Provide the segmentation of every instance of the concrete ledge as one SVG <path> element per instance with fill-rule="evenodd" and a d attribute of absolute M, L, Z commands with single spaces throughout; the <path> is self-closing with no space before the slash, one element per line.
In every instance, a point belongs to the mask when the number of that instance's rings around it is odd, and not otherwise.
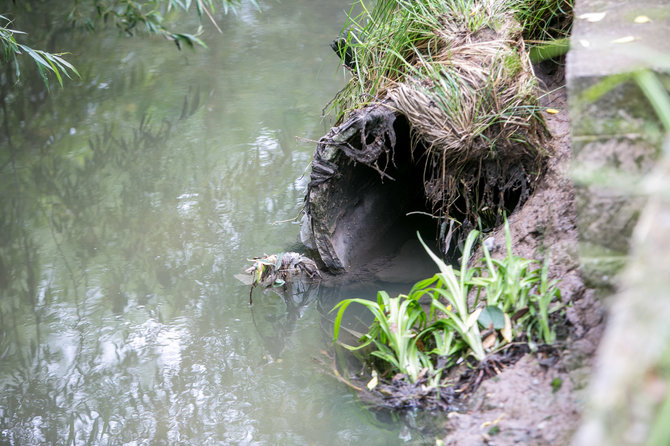
<path fill-rule="evenodd" d="M 646 175 L 653 167 L 658 154 L 663 132 L 652 108 L 639 87 L 631 80 L 619 82 L 627 73 L 646 68 L 654 69 L 665 57 L 670 64 L 670 9 L 666 0 L 643 0 L 635 2 L 616 2 L 609 0 L 576 0 L 575 21 L 571 38 L 571 50 L 567 57 L 566 78 L 572 125 L 572 145 L 574 166 L 582 170 L 611 169 L 633 176 Z M 611 287 L 611 277 L 625 264 L 617 259 L 623 259 L 629 250 L 630 238 L 645 199 L 632 199 L 625 191 L 616 189 L 616 185 L 595 185 L 587 182 L 576 187 L 576 198 L 582 272 L 587 282 L 598 287 Z M 603 87 L 604 94 L 594 95 L 594 86 Z M 607 86 L 604 82 L 617 83 L 616 87 Z"/>
<path fill-rule="evenodd" d="M 635 229 L 630 261 L 623 274 L 618 294 L 612 297 L 609 322 L 597 354 L 595 371 L 591 378 L 586 411 L 582 425 L 573 441 L 573 446 L 610 445 L 627 446 L 668 444 L 668 438 L 652 438 L 655 427 L 670 422 L 661 413 L 665 399 L 670 398 L 670 370 L 668 362 L 670 355 L 670 291 L 668 285 L 668 266 L 670 262 L 670 198 L 666 191 L 670 190 L 670 158 L 666 157 L 645 180 L 645 187 L 650 193 L 650 198 Z M 670 143 L 667 148 L 670 155 Z"/>

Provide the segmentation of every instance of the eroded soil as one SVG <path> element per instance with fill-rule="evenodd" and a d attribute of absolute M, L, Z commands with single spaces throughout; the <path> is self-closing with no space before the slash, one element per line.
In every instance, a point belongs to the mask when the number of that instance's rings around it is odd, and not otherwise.
<path fill-rule="evenodd" d="M 604 310 L 592 291 L 585 287 L 578 271 L 576 214 L 573 187 L 568 175 L 571 154 L 570 137 L 570 126 L 563 72 L 560 68 L 552 73 L 542 67 L 536 67 L 538 76 L 546 86 L 547 95 L 541 99 L 544 106 L 558 110 L 558 114 L 546 114 L 547 123 L 553 136 L 551 143 L 556 155 L 549 161 L 547 170 L 530 199 L 509 218 L 515 255 L 542 260 L 548 255 L 550 259 L 550 277 L 561 279 L 560 286 L 563 302 L 572 302 L 566 313 L 568 321 L 568 336 L 559 347 L 557 357 L 549 359 L 538 355 L 529 354 L 513 365 L 504 369 L 498 376 L 485 381 L 469 399 L 465 413 L 449 413 L 447 427 L 450 432 L 444 440 L 446 445 L 568 445 L 581 417 L 583 390 L 586 384 L 593 356 L 604 327 Z M 504 255 L 505 245 L 504 233 L 501 228 L 494 235 L 496 243 L 493 254 Z"/>

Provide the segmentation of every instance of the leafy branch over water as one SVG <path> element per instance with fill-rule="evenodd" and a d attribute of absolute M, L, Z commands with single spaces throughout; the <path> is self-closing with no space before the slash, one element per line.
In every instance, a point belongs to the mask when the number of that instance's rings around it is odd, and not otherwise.
<path fill-rule="evenodd" d="M 18 43 L 15 36 L 20 35 L 25 33 L 21 31 L 9 28 L 11 21 L 6 17 L 0 14 L 0 18 L 4 23 L 0 24 L 0 45 L 4 51 L 3 59 L 12 63 L 14 67 L 16 78 L 20 79 L 20 66 L 17 60 L 18 55 L 25 54 L 29 56 L 35 63 L 44 82 L 48 84 L 47 73 L 53 73 L 62 87 L 62 74 L 70 78 L 71 73 L 79 76 L 77 69 L 61 57 L 67 53 L 50 53 L 45 51 L 34 49 L 26 45 Z"/>
<path fill-rule="evenodd" d="M 184 45 L 193 49 L 196 45 L 207 48 L 206 44 L 199 38 L 202 28 L 195 33 L 184 33 L 171 31 L 164 23 L 165 14 L 178 10 L 189 12 L 194 9 L 200 19 L 205 15 L 220 33 L 221 31 L 213 15 L 216 9 L 216 2 L 212 0 L 98 0 L 94 1 L 75 1 L 66 19 L 74 26 L 81 24 L 87 29 L 93 31 L 96 27 L 96 22 L 101 21 L 105 24 L 111 23 L 128 35 L 133 35 L 137 29 L 143 27 L 146 32 L 160 35 L 174 42 L 180 50 Z M 48 87 L 48 75 L 54 75 L 61 87 L 63 83 L 63 76 L 70 78 L 72 73 L 79 77 L 77 69 L 62 57 L 70 53 L 63 52 L 53 53 L 38 49 L 18 42 L 16 37 L 27 33 L 11 28 L 12 20 L 5 15 L 0 15 L 0 48 L 3 53 L 0 57 L 3 61 L 13 63 L 16 79 L 20 79 L 20 65 L 16 56 L 25 54 L 31 58 L 36 65 L 44 82 Z M 241 4 L 241 0 L 219 0 L 224 13 L 235 12 L 237 7 Z M 251 5 L 257 5 L 256 0 L 250 0 Z"/>
<path fill-rule="evenodd" d="M 235 12 L 237 7 L 241 4 L 241 0 L 179 0 L 96 0 L 93 5 L 92 2 L 75 2 L 67 17 L 68 21 L 74 24 L 81 24 L 86 28 L 92 30 L 96 28 L 96 22 L 100 20 L 106 24 L 111 23 L 128 35 L 133 35 L 139 29 L 143 28 L 147 33 L 160 35 L 174 42 L 180 50 L 183 44 L 192 48 L 196 45 L 206 47 L 205 43 L 198 38 L 200 30 L 194 34 L 173 32 L 165 24 L 165 16 L 172 11 L 196 12 L 200 19 L 206 17 L 220 33 L 221 31 L 213 15 L 219 3 L 224 13 Z M 251 4 L 256 5 L 255 0 L 251 0 Z"/>

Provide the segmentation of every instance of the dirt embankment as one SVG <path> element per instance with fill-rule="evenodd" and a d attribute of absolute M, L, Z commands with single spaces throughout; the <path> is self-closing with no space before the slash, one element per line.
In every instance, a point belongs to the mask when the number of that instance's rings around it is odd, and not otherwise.
<path fill-rule="evenodd" d="M 467 412 L 463 414 L 451 414 L 446 426 L 450 433 L 445 439 L 445 445 L 477 445 L 484 444 L 507 445 L 550 445 L 568 444 L 580 421 L 583 408 L 583 394 L 595 351 L 604 328 L 604 311 L 600 302 L 583 284 L 578 268 L 576 214 L 573 185 L 568 176 L 569 163 L 571 158 L 570 123 L 562 68 L 537 66 L 537 74 L 548 92 L 542 99 L 542 105 L 558 110 L 558 114 L 546 114 L 555 156 L 549 160 L 546 171 L 529 200 L 509 218 L 515 255 L 543 260 L 548 254 L 550 260 L 550 276 L 561 280 L 560 287 L 563 301 L 572 303 L 566 312 L 568 323 L 567 338 L 561 343 L 556 356 L 551 357 L 529 354 L 497 376 L 484 382 L 475 394 L 470 397 Z M 501 228 L 494 235 L 496 243 L 493 253 L 502 255 L 504 250 L 504 234 Z"/>

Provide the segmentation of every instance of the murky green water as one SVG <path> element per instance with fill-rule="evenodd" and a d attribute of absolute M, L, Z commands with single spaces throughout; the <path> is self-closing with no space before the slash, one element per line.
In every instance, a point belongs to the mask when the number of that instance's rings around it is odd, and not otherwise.
<path fill-rule="evenodd" d="M 52 50 L 69 50 L 83 77 L 46 93 L 32 66 L 24 64 L 24 86 L 5 87 L 0 168 L 0 444 L 231 444 L 304 445 L 396 444 L 409 436 L 402 423 L 381 422 L 362 407 L 350 390 L 327 375 L 318 361 L 330 341 L 315 290 L 296 290 L 288 304 L 274 294 L 256 294 L 253 309 L 248 306 L 248 289 L 232 277 L 245 266 L 247 257 L 286 250 L 298 241 L 298 226 L 291 223 L 272 224 L 294 218 L 299 213 L 306 179 L 302 178 L 315 144 L 294 138 L 318 139 L 328 126 L 319 119 L 321 109 L 344 82 L 328 44 L 339 31 L 351 0 L 266 0 L 261 11 L 245 7 L 238 17 L 224 17 L 222 36 L 209 27 L 205 39 L 210 49 L 180 52 L 160 38 L 126 38 L 114 32 L 91 34 L 72 33 L 63 22 L 50 28 L 40 12 L 18 19 L 15 25 L 56 46 Z"/>

